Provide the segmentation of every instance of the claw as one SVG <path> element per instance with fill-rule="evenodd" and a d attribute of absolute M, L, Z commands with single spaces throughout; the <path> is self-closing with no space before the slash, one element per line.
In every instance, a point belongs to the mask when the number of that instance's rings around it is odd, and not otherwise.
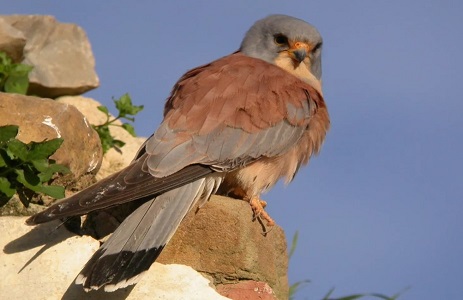
<path fill-rule="evenodd" d="M 266 201 L 262 200 L 257 196 L 248 197 L 244 190 L 238 187 L 239 188 L 234 188 L 231 192 L 234 196 L 248 202 L 250 205 L 254 213 L 253 220 L 254 221 L 257 219 L 264 220 L 268 223 L 266 225 L 270 227 L 275 225 L 275 222 L 270 216 L 264 209 L 267 205 Z M 264 228 L 264 235 L 271 231 Z"/>
<path fill-rule="evenodd" d="M 253 196 L 252 198 L 248 200 L 252 209 L 253 209 L 254 215 L 254 220 L 258 218 L 262 218 L 263 220 L 267 221 L 267 226 L 274 226 L 275 222 L 270 216 L 264 209 L 264 207 L 268 204 L 264 201 L 260 200 L 257 196 Z"/>
<path fill-rule="evenodd" d="M 267 205 L 267 202 L 263 200 L 259 199 L 258 199 L 260 203 L 260 205 L 261 205 L 264 210 Z"/>

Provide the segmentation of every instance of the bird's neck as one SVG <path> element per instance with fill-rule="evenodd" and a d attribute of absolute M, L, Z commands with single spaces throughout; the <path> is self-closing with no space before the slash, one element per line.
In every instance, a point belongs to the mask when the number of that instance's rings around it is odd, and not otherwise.
<path fill-rule="evenodd" d="M 301 62 L 300 64 L 296 65 L 292 59 L 286 56 L 279 55 L 275 60 L 275 65 L 276 65 L 285 70 L 291 74 L 304 81 L 311 85 L 314 88 L 323 96 L 321 81 L 316 78 L 310 71 L 310 67 L 309 63 L 305 62 Z"/>

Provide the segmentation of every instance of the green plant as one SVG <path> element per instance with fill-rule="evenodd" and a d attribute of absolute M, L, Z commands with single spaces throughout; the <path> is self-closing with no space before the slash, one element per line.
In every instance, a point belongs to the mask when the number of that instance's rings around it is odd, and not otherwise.
<path fill-rule="evenodd" d="M 407 288 L 400 292 L 390 297 L 382 294 L 376 293 L 355 294 L 338 298 L 330 298 L 331 294 L 335 291 L 333 287 L 325 296 L 322 300 L 354 300 L 363 298 L 368 296 L 380 299 L 387 300 L 394 300 L 398 299 L 399 296 L 408 289 L 409 288 Z"/>
<path fill-rule="evenodd" d="M 294 283 L 290 285 L 289 290 L 289 300 L 293 300 L 297 291 L 298 291 L 304 286 L 309 283 L 310 283 L 310 280 L 303 280 Z M 297 245 L 298 239 L 298 231 L 296 231 L 293 237 L 290 249 L 288 256 L 288 259 L 291 259 L 295 251 Z"/>
<path fill-rule="evenodd" d="M 10 57 L 8 57 L 6 53 L 0 51 L 0 91 L 9 93 L 26 94 L 29 86 L 29 82 L 28 75 L 32 71 L 33 67 L 25 64 L 18 63 L 14 63 Z"/>
<path fill-rule="evenodd" d="M 345 296 L 338 298 L 330 298 L 331 294 L 333 293 L 335 289 L 333 287 L 324 297 L 322 300 L 354 300 L 369 296 L 385 300 L 396 300 L 404 292 L 409 289 L 407 288 L 400 292 L 390 297 L 382 294 L 376 293 L 372 293 L 356 294 Z M 305 284 L 310 283 L 310 280 L 302 280 L 304 281 L 299 281 L 293 284 L 289 288 L 289 299 L 294 300 L 296 292 L 298 292 Z M 298 231 L 296 231 L 293 237 L 291 245 L 288 256 L 290 260 L 293 255 L 297 246 L 298 238 Z"/>
<path fill-rule="evenodd" d="M 125 145 L 123 141 L 116 139 L 111 135 L 109 130 L 109 126 L 114 126 L 121 127 L 133 136 L 136 136 L 135 131 L 132 125 L 128 123 L 124 123 L 120 125 L 113 123 L 117 120 L 124 119 L 129 121 L 134 122 L 135 119 L 130 116 L 134 116 L 143 109 L 143 105 L 138 106 L 134 106 L 129 95 L 125 94 L 117 100 L 113 98 L 116 107 L 119 113 L 116 118 L 111 118 L 108 108 L 105 106 L 98 106 L 99 110 L 106 114 L 106 120 L 104 124 L 98 125 L 91 125 L 97 132 L 100 138 L 102 145 L 104 154 L 111 148 L 114 148 L 120 152 L 119 148 Z"/>
<path fill-rule="evenodd" d="M 31 142 L 26 144 L 15 138 L 18 133 L 18 126 L 12 125 L 0 126 L 0 206 L 4 205 L 17 193 L 22 203 L 28 208 L 31 198 L 37 193 L 42 193 L 58 199 L 64 197 L 64 187 L 44 184 L 50 181 L 55 173 L 69 173 L 69 169 L 48 158 L 61 146 L 63 140 L 59 138 L 41 142 Z"/>

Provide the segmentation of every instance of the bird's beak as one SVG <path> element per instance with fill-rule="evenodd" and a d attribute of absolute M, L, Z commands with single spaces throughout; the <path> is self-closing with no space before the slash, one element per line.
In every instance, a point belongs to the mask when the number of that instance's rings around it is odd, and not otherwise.
<path fill-rule="evenodd" d="M 305 49 L 291 49 L 289 52 L 292 59 L 296 61 L 297 63 L 301 63 L 305 58 L 307 55 L 307 53 Z"/>
<path fill-rule="evenodd" d="M 288 51 L 291 58 L 298 64 L 302 62 L 307 56 L 309 46 L 305 43 L 299 42 L 295 42 L 290 48 Z"/>

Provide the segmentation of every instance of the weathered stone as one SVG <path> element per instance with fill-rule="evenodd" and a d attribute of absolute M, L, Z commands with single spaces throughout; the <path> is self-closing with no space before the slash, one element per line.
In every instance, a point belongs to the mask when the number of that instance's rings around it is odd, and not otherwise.
<path fill-rule="evenodd" d="M 278 299 L 271 288 L 268 284 L 264 282 L 248 281 L 241 281 L 235 284 L 221 284 L 216 287 L 218 292 L 222 295 L 235 300 L 253 299 L 268 300 L 276 300 Z M 287 298 L 280 298 L 285 300 Z"/>
<path fill-rule="evenodd" d="M 100 290 L 87 293 L 83 290 L 81 285 L 75 285 L 74 280 L 87 261 L 99 246 L 98 242 L 87 236 L 76 236 L 65 230 L 63 226 L 59 227 L 60 221 L 52 222 L 34 227 L 25 226 L 25 217 L 0 217 L 0 247 L 3 251 L 0 256 L 0 273 L 3 277 L 0 281 L 0 295 L 6 299 L 88 299 L 92 300 L 115 299 L 139 300 L 156 299 L 193 299 L 200 300 L 207 299 L 216 300 L 228 299 L 218 294 L 210 285 L 208 280 L 189 267 L 178 265 L 163 265 L 156 263 L 146 272 L 137 285 L 110 293 Z"/>
<path fill-rule="evenodd" d="M 122 128 L 114 126 L 110 126 L 109 129 L 112 136 L 126 143 L 123 147 L 121 147 L 119 152 L 112 148 L 105 154 L 100 168 L 96 176 L 98 180 L 102 179 L 116 172 L 129 165 L 135 156 L 139 149 L 146 139 L 143 137 L 132 137 L 127 131 Z M 106 115 L 97 109 L 101 104 L 93 99 L 81 96 L 65 96 L 57 99 L 58 102 L 73 105 L 84 115 L 85 115 L 89 123 L 96 125 L 103 124 L 106 120 Z M 118 125 L 122 124 L 118 119 L 114 124 Z"/>
<path fill-rule="evenodd" d="M 85 263 L 99 246 L 91 237 L 82 237 L 75 236 L 61 227 L 58 227 L 59 222 L 52 222 L 41 226 L 31 227 L 25 225 L 25 217 L 0 217 L 0 229 L 2 233 L 0 237 L 0 247 L 4 253 L 0 254 L 0 273 L 2 277 L 0 284 L 0 295 L 9 299 L 59 299 Z M 24 285 L 25 281 L 29 284 Z"/>
<path fill-rule="evenodd" d="M 78 25 L 61 23 L 51 16 L 29 15 L 12 15 L 10 16 L 0 16 L 1 19 L 23 33 L 26 39 L 23 64 L 35 66 L 29 77 L 30 81 L 29 94 L 52 98 L 63 95 L 74 95 L 83 93 L 99 86 L 99 79 L 95 72 L 95 62 L 89 41 L 84 31 Z"/>
<path fill-rule="evenodd" d="M 163 263 L 177 263 L 191 266 L 198 271 L 214 277 L 214 284 L 236 283 L 241 280 L 251 280 L 268 283 L 276 295 L 278 299 L 287 299 L 288 289 L 287 268 L 288 264 L 287 249 L 285 236 L 283 230 L 276 224 L 269 233 L 264 236 L 262 226 L 258 221 L 252 222 L 252 212 L 249 204 L 243 201 L 214 195 L 209 202 L 196 212 L 190 212 L 184 220 L 170 242 L 163 251 L 157 261 Z"/>
<path fill-rule="evenodd" d="M 101 163 L 102 157 L 101 143 L 97 134 L 91 127 L 86 119 L 74 106 L 66 104 L 58 103 L 53 100 L 21 95 L 13 94 L 0 93 L 0 126 L 7 125 L 19 125 L 19 130 L 18 139 L 26 143 L 33 141 L 39 142 L 48 139 L 60 137 L 64 139 L 64 141 L 60 148 L 51 156 L 56 162 L 68 166 L 76 178 L 84 174 L 89 172 L 96 173 Z"/>
<path fill-rule="evenodd" d="M 264 282 L 269 285 L 278 299 L 286 299 L 288 295 L 288 286 L 287 271 L 288 261 L 285 235 L 282 229 L 276 225 L 265 237 L 263 233 L 263 227 L 258 221 L 252 222 L 252 211 L 247 202 L 220 196 L 212 196 L 210 201 L 198 211 L 192 210 L 185 218 L 169 243 L 156 261 L 166 264 L 173 263 L 187 265 L 213 279 L 214 284 L 236 284 L 243 280 L 248 281 Z M 115 230 L 126 215 L 135 209 L 130 205 L 136 202 L 132 202 L 120 206 L 93 213 L 88 216 L 83 227 L 84 232 L 91 234 L 97 238 L 101 238 Z M 236 299 L 248 299 L 246 298 L 232 298 Z"/>
<path fill-rule="evenodd" d="M 0 16 L 0 51 L 4 52 L 15 62 L 20 62 L 23 58 L 23 51 L 26 44 L 26 39 L 21 31 L 13 27 L 3 19 Z"/>
<path fill-rule="evenodd" d="M 29 203 L 28 207 L 25 207 L 23 203 L 20 200 L 16 193 L 5 205 L 0 207 L 0 217 L 3 216 L 28 216 L 41 212 L 43 209 L 43 205 L 38 205 L 33 203 Z"/>

